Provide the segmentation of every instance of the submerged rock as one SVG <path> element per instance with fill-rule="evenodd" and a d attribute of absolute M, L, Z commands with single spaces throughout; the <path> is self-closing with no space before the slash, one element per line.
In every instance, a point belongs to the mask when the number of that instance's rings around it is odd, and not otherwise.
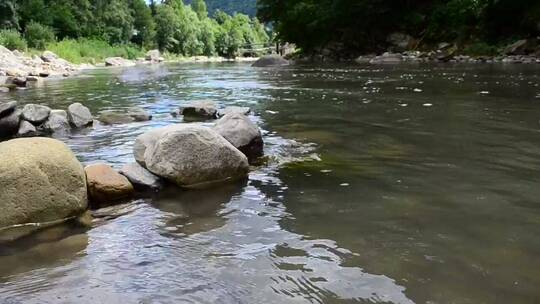
<path fill-rule="evenodd" d="M 163 187 L 163 183 L 160 177 L 155 175 L 137 163 L 130 163 L 125 165 L 124 165 L 120 171 L 120 174 L 124 175 L 136 188 L 144 190 L 148 189 L 153 190 L 158 190 Z"/>
<path fill-rule="evenodd" d="M 93 124 L 93 117 L 89 109 L 83 105 L 79 103 L 74 103 L 69 106 L 67 112 L 68 116 L 68 120 L 72 126 L 76 128 L 80 128 L 88 126 Z"/>
<path fill-rule="evenodd" d="M 46 138 L 21 138 L 0 143 L 0 204 L 0 228 L 15 225 L 31 223 L 45 223 L 64 219 L 82 214 L 87 209 L 87 192 L 85 174 L 82 166 L 68 147 L 63 143 L 57 140 Z M 35 224 L 33 228 L 39 228 Z"/>
<path fill-rule="evenodd" d="M 155 142 L 147 147 L 144 153 L 144 159 L 147 169 L 155 174 L 181 186 L 193 186 L 243 177 L 247 174 L 249 167 L 246 156 L 216 132 L 206 127 L 195 125 L 188 125 L 177 129 L 164 130 Z"/>
<path fill-rule="evenodd" d="M 213 128 L 216 132 L 222 136 L 234 146 L 247 156 L 250 159 L 263 155 L 263 147 L 264 145 L 261 133 L 259 129 L 249 118 L 242 114 L 233 113 L 226 115 L 219 120 Z"/>
<path fill-rule="evenodd" d="M 289 65 L 289 61 L 278 55 L 273 54 L 275 55 L 267 55 L 260 58 L 252 64 L 252 67 L 263 67 L 278 66 L 282 66 Z"/>
<path fill-rule="evenodd" d="M 198 119 L 196 118 L 207 119 L 213 119 L 217 118 L 217 111 L 216 104 L 212 101 L 195 101 L 188 105 L 180 107 L 180 114 L 184 115 L 184 117 L 188 118 L 193 118 Z"/>
<path fill-rule="evenodd" d="M 98 206 L 102 204 L 110 204 L 122 199 L 128 198 L 133 194 L 134 190 L 133 186 L 126 177 L 120 174 L 108 165 L 104 164 L 95 164 L 87 166 L 84 170 L 87 178 L 88 191 L 90 200 Z"/>
<path fill-rule="evenodd" d="M 30 122 L 35 125 L 39 125 L 46 121 L 50 114 L 51 110 L 49 107 L 41 105 L 32 104 L 29 104 L 25 105 L 22 111 L 22 119 L 27 121 Z"/>
<path fill-rule="evenodd" d="M 148 121 L 152 120 L 152 115 L 142 108 L 138 107 L 132 107 L 127 110 L 127 115 L 134 119 L 135 121 L 139 122 Z"/>
<path fill-rule="evenodd" d="M 102 123 L 107 125 L 122 124 L 130 123 L 136 121 L 132 117 L 127 114 L 114 111 L 102 111 L 99 116 L 98 120 Z"/>

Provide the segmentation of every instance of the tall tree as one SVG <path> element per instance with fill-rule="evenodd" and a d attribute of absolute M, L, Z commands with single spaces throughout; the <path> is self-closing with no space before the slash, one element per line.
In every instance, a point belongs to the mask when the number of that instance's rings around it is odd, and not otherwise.
<path fill-rule="evenodd" d="M 200 19 L 205 18 L 209 15 L 208 14 L 207 8 L 205 0 L 193 0 L 193 1 L 191 4 L 192 9 L 196 12 L 199 18 Z"/>

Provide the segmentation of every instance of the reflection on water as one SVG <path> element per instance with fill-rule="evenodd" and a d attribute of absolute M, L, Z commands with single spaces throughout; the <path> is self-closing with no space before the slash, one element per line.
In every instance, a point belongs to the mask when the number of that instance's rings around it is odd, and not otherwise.
<path fill-rule="evenodd" d="M 100 126 L 62 137 L 85 164 L 104 160 L 118 167 L 133 160 L 131 149 L 136 136 L 149 129 L 180 121 L 168 114 L 182 103 L 202 99 L 216 100 L 220 106 L 233 105 L 251 106 L 259 116 L 252 117 L 264 130 L 266 157 L 251 172 L 248 180 L 211 189 L 185 192 L 173 189 L 122 205 L 96 210 L 91 228 L 56 226 L 7 246 L 0 245 L 0 303 L 371 303 L 538 303 L 540 241 L 540 186 L 539 117 L 540 77 L 535 66 L 475 65 L 408 65 L 377 67 L 291 67 L 280 69 L 253 69 L 244 64 L 153 65 L 126 69 L 96 70 L 77 78 L 48 82 L 41 88 L 8 95 L 22 102 L 37 102 L 64 109 L 72 102 L 83 102 L 95 112 L 141 105 L 154 115 L 154 121 L 124 125 Z"/>

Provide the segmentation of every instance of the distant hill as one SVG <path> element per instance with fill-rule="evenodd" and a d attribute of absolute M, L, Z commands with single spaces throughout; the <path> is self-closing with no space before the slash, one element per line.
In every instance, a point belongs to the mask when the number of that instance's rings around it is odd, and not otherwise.
<path fill-rule="evenodd" d="M 213 15 L 215 10 L 219 9 L 229 14 L 233 14 L 236 12 L 246 14 L 250 16 L 256 16 L 256 4 L 257 0 L 206 0 L 207 8 L 208 6 L 209 15 Z M 186 0 L 185 3 L 189 4 L 192 0 Z"/>

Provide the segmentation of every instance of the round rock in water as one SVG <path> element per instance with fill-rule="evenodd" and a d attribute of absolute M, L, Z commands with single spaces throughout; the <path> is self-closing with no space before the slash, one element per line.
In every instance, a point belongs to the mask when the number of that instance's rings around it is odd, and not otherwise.
<path fill-rule="evenodd" d="M 68 116 L 68 120 L 73 127 L 80 128 L 85 127 L 93 124 L 93 116 L 88 108 L 79 103 L 74 103 L 69 106 L 67 112 Z"/>
<path fill-rule="evenodd" d="M 160 178 L 149 171 L 137 163 L 130 163 L 125 165 L 124 165 L 120 171 L 120 174 L 124 175 L 136 188 L 141 189 L 159 190 L 164 186 Z"/>
<path fill-rule="evenodd" d="M 152 115 L 150 114 L 145 110 L 139 107 L 133 107 L 128 109 L 127 114 L 129 116 L 133 119 L 138 122 L 146 121 L 150 121 L 152 119 Z"/>
<path fill-rule="evenodd" d="M 217 117 L 217 109 L 215 103 L 211 101 L 195 101 L 188 105 L 186 105 L 180 108 L 180 112 L 184 117 L 189 119 L 191 118 L 198 119 L 196 118 L 205 119 L 213 119 Z"/>
<path fill-rule="evenodd" d="M 234 146 L 251 159 L 262 155 L 264 143 L 263 142 L 261 133 L 258 127 L 245 115 L 236 113 L 226 115 L 219 120 L 213 128 L 216 132 L 222 136 Z"/>
<path fill-rule="evenodd" d="M 255 62 L 251 65 L 254 67 L 263 67 L 278 66 L 282 66 L 289 65 L 289 61 L 278 55 L 273 54 L 275 55 L 267 55 L 260 58 Z"/>
<path fill-rule="evenodd" d="M 41 105 L 32 104 L 29 104 L 25 105 L 22 111 L 22 119 L 32 123 L 32 124 L 37 125 L 38 125 L 46 121 L 50 114 L 51 110 L 49 107 Z"/>
<path fill-rule="evenodd" d="M 131 117 L 131 116 L 127 114 L 114 111 L 102 111 L 98 119 L 101 123 L 108 125 L 121 124 L 125 124 L 130 123 L 135 121 L 135 119 Z"/>
<path fill-rule="evenodd" d="M 226 109 L 219 110 L 218 115 L 220 117 L 222 117 L 228 114 L 239 113 L 237 114 L 248 115 L 251 111 L 252 110 L 248 107 L 233 106 L 229 106 L 229 107 L 224 108 Z"/>
<path fill-rule="evenodd" d="M 56 133 L 65 133 L 69 131 L 70 129 L 70 125 L 67 117 L 67 112 L 63 110 L 52 110 L 50 114 L 48 119 L 43 126 L 46 131 Z"/>
<path fill-rule="evenodd" d="M 88 186 L 88 191 L 91 201 L 100 205 L 103 204 L 110 204 L 122 199 L 130 197 L 134 191 L 134 189 L 132 185 L 126 177 L 120 174 L 108 165 L 104 164 L 93 164 L 95 165 L 90 165 L 85 168 Z"/>
<path fill-rule="evenodd" d="M 70 149 L 63 143 L 55 139 L 37 137 L 16 139 L 0 143 L 0 210 L 0 228 L 17 224 L 32 223 L 42 223 L 65 219 L 82 214 L 87 208 L 87 192 L 85 174 L 82 166 Z"/>
<path fill-rule="evenodd" d="M 145 163 L 148 170 L 181 186 L 197 186 L 208 183 L 240 178 L 246 176 L 249 168 L 248 161 L 245 155 L 233 146 L 221 136 L 209 128 L 201 126 L 188 126 L 180 129 L 164 132 L 155 143 L 147 148 L 144 154 Z"/>

